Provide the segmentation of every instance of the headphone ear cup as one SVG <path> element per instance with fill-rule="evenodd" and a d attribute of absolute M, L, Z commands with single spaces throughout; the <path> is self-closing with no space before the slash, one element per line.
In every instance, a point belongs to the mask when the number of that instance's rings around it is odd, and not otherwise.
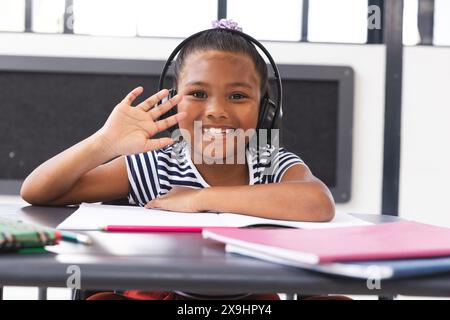
<path fill-rule="evenodd" d="M 163 118 L 167 118 L 171 116 L 176 114 L 177 112 L 177 107 L 176 105 L 173 107 L 162 116 L 160 117 Z M 167 98 L 164 102 L 172 98 L 177 94 L 177 90 L 175 89 L 169 89 L 169 94 Z"/>
<path fill-rule="evenodd" d="M 268 110 L 266 118 L 270 129 L 279 129 L 279 114 L 277 114 L 277 106 L 275 102 L 270 99 L 268 101 Z"/>
<path fill-rule="evenodd" d="M 169 90 L 169 96 L 168 94 L 169 99 L 173 97 L 177 94 L 177 90 L 172 88 L 170 89 Z"/>
<path fill-rule="evenodd" d="M 161 100 L 160 103 L 157 104 L 160 105 L 164 103 L 176 95 L 177 93 L 176 89 L 169 89 L 169 93 L 167 97 Z M 172 115 L 176 114 L 177 111 L 176 110 L 177 106 L 175 106 L 161 116 L 160 116 L 159 120 L 167 118 L 171 116 Z"/>
<path fill-rule="evenodd" d="M 269 130 L 275 128 L 276 106 L 276 105 L 266 94 L 261 101 L 260 107 L 260 111 L 257 128 L 260 129 L 265 129 Z"/>
<path fill-rule="evenodd" d="M 277 138 L 274 136 L 272 136 L 272 130 L 270 129 L 275 129 L 279 128 L 277 116 L 277 108 L 276 103 L 269 98 L 266 94 L 261 101 L 260 108 L 260 115 L 257 130 L 257 141 L 258 147 L 265 147 L 268 143 L 268 145 L 272 145 L 272 139 Z M 268 130 L 264 133 L 259 131 L 262 129 Z M 259 140 L 264 137 L 268 140 Z"/>
<path fill-rule="evenodd" d="M 264 96 L 261 100 L 259 108 L 259 112 L 257 125 L 257 129 L 265 129 L 265 122 L 264 120 L 266 116 L 267 110 L 268 99 L 267 95 L 264 95 Z"/>
<path fill-rule="evenodd" d="M 176 114 L 177 112 L 177 107 L 176 105 L 162 115 L 160 116 L 158 120 L 161 120 L 169 117 Z M 177 94 L 177 90 L 172 88 L 173 89 L 169 89 L 169 92 L 168 97 L 167 97 L 162 100 L 160 104 L 162 104 L 164 103 L 173 97 Z M 172 132 L 178 128 L 178 125 L 175 125 L 167 129 L 167 131 Z"/>

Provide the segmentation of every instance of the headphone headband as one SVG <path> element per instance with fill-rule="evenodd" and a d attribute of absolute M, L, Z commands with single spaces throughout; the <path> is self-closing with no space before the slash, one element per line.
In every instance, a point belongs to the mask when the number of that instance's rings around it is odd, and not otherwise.
<path fill-rule="evenodd" d="M 184 47 L 186 43 L 199 36 L 207 32 L 215 30 L 216 31 L 227 32 L 239 35 L 251 43 L 255 45 L 265 54 L 269 61 L 273 70 L 277 91 L 276 108 L 275 113 L 273 121 L 275 122 L 278 116 L 281 116 L 282 110 L 282 84 L 278 69 L 276 64 L 274 60 L 266 48 L 258 41 L 254 38 L 240 31 L 233 29 L 213 28 L 211 29 L 207 29 L 196 33 L 183 40 L 173 51 L 167 60 L 162 70 L 159 81 L 158 91 L 162 90 L 164 86 L 164 81 L 169 68 L 176 56 L 179 52 Z"/>

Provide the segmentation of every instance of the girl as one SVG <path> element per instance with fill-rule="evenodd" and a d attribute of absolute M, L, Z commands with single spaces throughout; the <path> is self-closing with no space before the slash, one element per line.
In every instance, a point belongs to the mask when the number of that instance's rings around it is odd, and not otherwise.
<path fill-rule="evenodd" d="M 84 202 L 98 202 L 127 197 L 131 203 L 146 207 L 195 213 L 204 211 L 231 212 L 275 219 L 306 221 L 330 221 L 334 215 L 334 201 L 327 187 L 315 177 L 299 157 L 283 149 L 276 150 L 266 147 L 256 151 L 245 148 L 244 162 L 237 144 L 229 142 L 242 141 L 242 131 L 256 129 L 261 98 L 268 87 L 268 80 L 266 64 L 253 45 L 243 38 L 224 29 L 217 28 L 206 32 L 189 42 L 179 53 L 175 67 L 175 87 L 178 94 L 156 107 L 157 103 L 168 96 L 168 90 L 164 89 L 132 108 L 133 101 L 144 91 L 139 87 L 130 92 L 113 110 L 103 127 L 91 136 L 43 163 L 25 179 L 20 195 L 29 203 L 39 205 L 66 205 Z M 182 134 L 182 141 L 176 143 L 170 138 L 151 138 L 156 134 L 177 124 Z M 269 174 L 261 174 L 261 154 L 270 154 L 277 164 Z M 177 113 L 163 120 L 157 119 L 176 105 Z M 246 146 L 252 137 L 244 137 Z M 146 294 L 147 298 L 156 298 L 151 294 Z M 133 297 L 143 297 L 135 292 Z M 157 298 L 169 297 L 158 294 Z"/>

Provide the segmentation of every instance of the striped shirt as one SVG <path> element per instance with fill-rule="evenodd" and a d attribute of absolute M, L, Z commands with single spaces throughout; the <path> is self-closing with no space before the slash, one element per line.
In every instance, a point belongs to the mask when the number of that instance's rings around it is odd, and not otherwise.
<path fill-rule="evenodd" d="M 174 187 L 206 188 L 210 186 L 201 175 L 192 161 L 190 151 L 186 142 L 180 142 L 163 148 L 144 153 L 126 156 L 126 162 L 128 178 L 130 186 L 130 193 L 127 198 L 131 204 L 136 204 L 143 207 L 149 201 L 159 196 L 167 193 Z M 276 183 L 280 182 L 285 172 L 292 166 L 298 164 L 303 164 L 303 161 L 296 155 L 282 148 L 268 147 L 268 146 L 257 151 L 246 148 L 246 161 L 248 166 L 249 178 L 249 185 Z"/>
<path fill-rule="evenodd" d="M 149 201 L 159 196 L 167 193 L 174 187 L 206 188 L 210 186 L 201 175 L 192 161 L 190 149 L 184 141 L 164 148 L 144 153 L 126 156 L 126 161 L 130 192 L 128 199 L 131 204 L 143 206 Z M 249 178 L 249 185 L 276 183 L 280 182 L 285 172 L 292 166 L 304 163 L 298 156 L 281 148 L 273 148 L 265 147 L 258 151 L 246 149 L 246 162 L 248 166 Z M 178 294 L 193 299 L 225 299 L 229 300 L 242 299 L 250 295 L 246 292 L 233 295 L 202 294 L 174 291 Z"/>

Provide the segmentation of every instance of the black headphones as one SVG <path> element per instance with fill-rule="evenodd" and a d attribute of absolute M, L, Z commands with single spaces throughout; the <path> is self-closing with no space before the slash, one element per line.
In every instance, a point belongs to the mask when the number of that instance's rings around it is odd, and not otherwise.
<path fill-rule="evenodd" d="M 190 36 L 181 42 L 173 51 L 167 60 L 162 70 L 159 81 L 158 92 L 164 88 L 164 82 L 169 68 L 175 58 L 175 57 L 186 43 L 208 31 L 214 30 L 218 30 L 222 32 L 227 32 L 239 35 L 258 47 L 267 57 L 272 67 L 274 74 L 275 82 L 277 90 L 277 97 L 276 102 L 270 99 L 268 92 L 265 92 L 261 100 L 260 105 L 257 127 L 257 129 L 274 129 L 279 128 L 279 121 L 281 120 L 282 112 L 282 84 L 278 69 L 272 57 L 266 48 L 258 41 L 252 37 L 242 32 L 232 29 L 223 29 L 215 28 L 201 31 Z M 176 106 L 160 117 L 161 120 L 177 113 Z M 169 90 L 169 99 L 176 95 L 176 89 L 173 88 Z M 178 126 L 177 125 L 167 129 L 172 133 Z"/>

